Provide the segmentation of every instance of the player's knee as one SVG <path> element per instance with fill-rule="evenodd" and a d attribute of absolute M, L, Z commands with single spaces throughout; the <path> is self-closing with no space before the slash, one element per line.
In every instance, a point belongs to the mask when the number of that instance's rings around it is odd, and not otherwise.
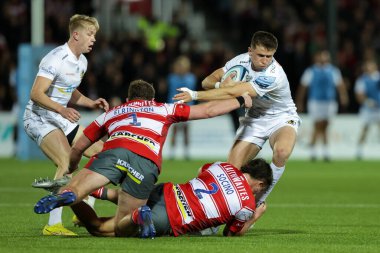
<path fill-rule="evenodd" d="M 281 161 L 286 162 L 290 156 L 291 150 L 285 147 L 278 147 L 273 150 L 273 158 L 278 161 Z"/>

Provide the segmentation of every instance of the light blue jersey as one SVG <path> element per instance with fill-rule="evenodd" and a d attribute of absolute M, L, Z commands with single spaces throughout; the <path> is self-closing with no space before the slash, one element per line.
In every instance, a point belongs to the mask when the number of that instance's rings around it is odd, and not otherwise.
<path fill-rule="evenodd" d="M 177 89 L 182 87 L 186 87 L 190 89 L 191 90 L 196 90 L 196 78 L 194 74 L 190 73 L 188 73 L 184 75 L 180 75 L 172 73 L 168 76 L 168 97 L 167 102 L 170 103 L 176 102 L 172 100 L 173 96 L 178 93 Z M 190 105 L 194 104 L 194 102 L 192 101 L 186 104 Z"/>
<path fill-rule="evenodd" d="M 371 100 L 377 104 L 373 105 L 376 107 L 380 107 L 380 74 L 377 70 L 375 73 L 371 74 L 363 74 L 356 80 L 355 87 L 355 93 L 359 93 L 364 94 L 366 98 Z M 365 103 L 363 103 L 362 107 L 366 107 L 368 105 Z"/>
<path fill-rule="evenodd" d="M 308 87 L 308 100 L 321 101 L 336 101 L 336 88 L 342 81 L 342 76 L 340 70 L 331 64 L 327 64 L 323 66 L 314 65 L 306 69 L 301 78 L 301 85 Z"/>

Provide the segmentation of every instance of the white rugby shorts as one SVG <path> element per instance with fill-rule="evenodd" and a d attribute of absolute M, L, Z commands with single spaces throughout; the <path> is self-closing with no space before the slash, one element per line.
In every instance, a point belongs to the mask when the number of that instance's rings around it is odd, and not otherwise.
<path fill-rule="evenodd" d="M 337 113 L 338 109 L 338 106 L 336 101 L 321 101 L 310 100 L 307 104 L 308 109 L 308 113 L 310 117 L 313 121 L 328 120 L 332 119 Z"/>
<path fill-rule="evenodd" d="M 285 126 L 289 126 L 293 128 L 297 132 L 300 125 L 301 121 L 298 115 L 283 114 L 279 116 L 273 117 L 266 116 L 258 118 L 249 118 L 245 117 L 240 119 L 240 125 L 237 131 L 236 135 L 235 140 L 240 140 L 252 143 L 256 145 L 261 148 L 274 132 L 281 128 Z"/>
<path fill-rule="evenodd" d="M 380 123 L 380 108 L 373 108 L 361 107 L 359 113 L 360 117 L 364 124 L 369 124 Z"/>
<path fill-rule="evenodd" d="M 33 111 L 27 108 L 24 113 L 23 119 L 24 123 L 24 128 L 28 136 L 36 142 L 40 146 L 43 139 L 47 134 L 56 129 L 60 129 L 64 132 L 65 136 L 72 132 L 78 124 L 76 123 L 72 123 L 67 119 L 64 118 L 59 114 L 55 112 L 44 109 L 40 109 Z"/>

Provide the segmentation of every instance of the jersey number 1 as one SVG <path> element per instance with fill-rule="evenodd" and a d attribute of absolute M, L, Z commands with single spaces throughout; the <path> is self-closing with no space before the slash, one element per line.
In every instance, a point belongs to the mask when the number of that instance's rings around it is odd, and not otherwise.
<path fill-rule="evenodd" d="M 137 114 L 135 113 L 131 113 L 130 117 L 132 117 L 132 122 L 130 122 L 130 125 L 139 126 L 141 126 L 141 122 L 138 122 L 137 119 Z"/>

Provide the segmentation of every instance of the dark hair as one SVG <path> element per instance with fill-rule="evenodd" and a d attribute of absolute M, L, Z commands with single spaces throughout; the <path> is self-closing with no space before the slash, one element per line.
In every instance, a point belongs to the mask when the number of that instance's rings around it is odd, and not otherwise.
<path fill-rule="evenodd" d="M 251 46 L 253 49 L 257 47 L 258 46 L 262 46 L 265 48 L 269 50 L 277 50 L 278 45 L 278 41 L 276 37 L 271 33 L 263 31 L 258 31 L 254 33 L 251 40 Z"/>
<path fill-rule="evenodd" d="M 135 80 L 130 83 L 128 91 L 128 100 L 140 99 L 145 100 L 152 100 L 155 96 L 155 90 L 152 84 L 149 83 L 143 80 L 139 79 L 140 80 Z"/>
<path fill-rule="evenodd" d="M 264 184 L 266 189 L 272 184 L 273 178 L 272 170 L 269 164 L 264 159 L 260 158 L 257 158 L 250 161 L 245 165 L 241 167 L 241 171 L 250 175 L 254 179 L 263 181 Z"/>

